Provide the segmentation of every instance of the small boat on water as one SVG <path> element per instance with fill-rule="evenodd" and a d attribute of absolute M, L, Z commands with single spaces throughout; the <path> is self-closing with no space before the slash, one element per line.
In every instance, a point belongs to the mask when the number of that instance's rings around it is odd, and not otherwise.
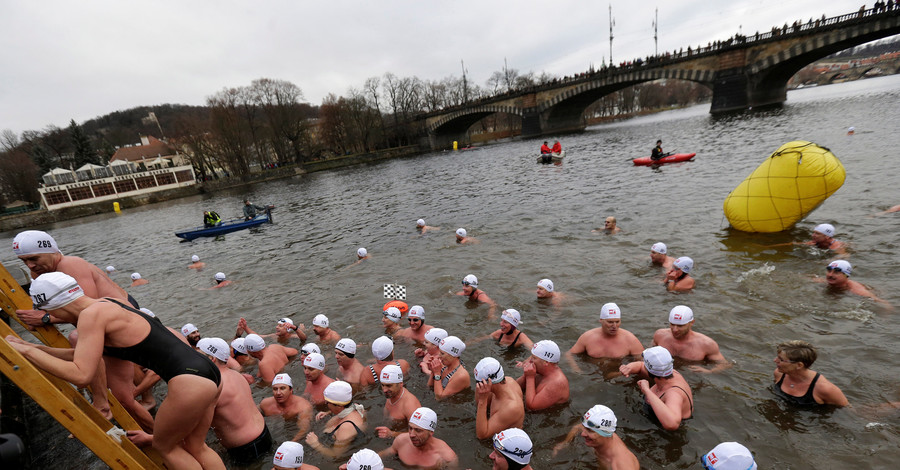
<path fill-rule="evenodd" d="M 213 227 L 208 227 L 202 226 L 174 233 L 178 237 L 188 241 L 203 237 L 213 237 L 261 225 L 265 223 L 272 223 L 273 221 L 271 214 L 271 207 L 268 207 L 263 215 L 258 215 L 254 218 L 250 220 L 245 220 L 242 218 L 231 219 L 223 222 Z"/>
<path fill-rule="evenodd" d="M 567 152 L 563 151 L 559 153 L 543 154 L 537 157 L 537 163 L 543 163 L 545 164 L 561 162 L 564 158 Z"/>
<path fill-rule="evenodd" d="M 692 160 L 696 153 L 680 153 L 676 154 L 671 154 L 661 158 L 661 159 L 654 161 L 649 157 L 644 157 L 633 159 L 633 164 L 636 166 L 649 166 L 680 162 Z"/>

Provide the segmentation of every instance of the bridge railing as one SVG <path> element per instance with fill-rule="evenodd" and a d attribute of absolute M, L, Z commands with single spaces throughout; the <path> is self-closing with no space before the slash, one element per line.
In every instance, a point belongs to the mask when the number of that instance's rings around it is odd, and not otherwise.
<path fill-rule="evenodd" d="M 717 40 L 704 47 L 682 49 L 678 51 L 649 56 L 645 59 L 641 58 L 615 65 L 606 66 L 596 70 L 590 70 L 570 77 L 566 76 L 530 86 L 511 90 L 501 94 L 485 97 L 462 104 L 418 115 L 420 119 L 452 112 L 507 99 L 523 94 L 550 90 L 561 85 L 582 83 L 601 78 L 608 78 L 629 73 L 652 66 L 668 65 L 720 53 L 724 50 L 741 48 L 751 44 L 763 43 L 795 36 L 800 36 L 848 25 L 852 23 L 866 21 L 875 16 L 887 15 L 894 16 L 900 14 L 900 5 L 895 4 L 890 8 L 861 9 L 855 12 L 829 18 L 812 19 L 806 23 L 796 22 L 791 25 L 786 24 L 782 27 L 775 26 L 769 31 L 748 36 L 737 34 L 726 40 Z"/>

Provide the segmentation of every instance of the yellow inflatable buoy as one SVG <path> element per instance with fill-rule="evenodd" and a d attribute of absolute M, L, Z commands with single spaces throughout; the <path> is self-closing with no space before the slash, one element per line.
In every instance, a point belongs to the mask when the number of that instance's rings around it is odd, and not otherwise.
<path fill-rule="evenodd" d="M 828 149 L 807 141 L 794 141 L 782 145 L 728 195 L 723 204 L 725 215 L 734 228 L 748 232 L 776 232 L 788 229 L 817 207 L 842 186 L 846 175 L 844 167 L 835 155 Z"/>

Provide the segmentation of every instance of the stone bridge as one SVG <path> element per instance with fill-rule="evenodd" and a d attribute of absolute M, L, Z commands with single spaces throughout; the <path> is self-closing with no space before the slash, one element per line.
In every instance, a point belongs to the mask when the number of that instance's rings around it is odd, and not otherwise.
<path fill-rule="evenodd" d="M 637 84 L 663 79 L 691 80 L 705 85 L 713 90 L 711 114 L 780 104 L 786 100 L 787 82 L 797 72 L 808 64 L 841 50 L 900 33 L 900 7 L 889 10 L 863 10 L 850 14 L 785 28 L 773 28 L 771 32 L 733 38 L 693 50 L 689 48 L 676 53 L 657 56 L 626 67 L 612 67 L 576 77 L 544 84 L 480 100 L 466 105 L 421 115 L 432 148 L 449 148 L 453 141 L 468 142 L 467 131 L 474 124 L 488 115 L 502 112 L 522 118 L 522 136 L 529 137 L 585 129 L 584 111 L 593 103 L 604 96 Z"/>

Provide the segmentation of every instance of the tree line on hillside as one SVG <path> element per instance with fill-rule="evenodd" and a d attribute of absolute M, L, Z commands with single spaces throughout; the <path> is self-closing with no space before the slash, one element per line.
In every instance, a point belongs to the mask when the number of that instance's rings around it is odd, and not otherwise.
<path fill-rule="evenodd" d="M 168 104 L 120 110 L 78 124 L 72 120 L 66 128 L 50 125 L 41 130 L 30 130 L 18 135 L 9 130 L 0 132 L 0 205 L 16 199 L 35 203 L 40 200 L 37 188 L 41 175 L 57 167 L 75 169 L 86 163 L 106 164 L 120 146 L 135 145 L 143 135 L 158 136 L 190 160 L 197 173 L 203 177 L 216 178 L 224 174 L 241 177 L 266 166 L 300 163 L 337 155 L 372 152 L 382 149 L 416 144 L 425 132 L 418 117 L 423 113 L 438 111 L 552 81 L 553 77 L 547 74 L 521 73 L 516 69 L 505 67 L 493 73 L 483 87 L 454 75 L 440 80 L 423 80 L 417 77 L 399 77 L 390 72 L 366 80 L 360 88 L 352 87 L 342 97 L 330 93 L 318 107 L 305 102 L 301 88 L 289 81 L 265 78 L 255 80 L 249 85 L 223 89 L 207 97 L 205 106 Z M 669 80 L 634 86 L 600 99 L 585 112 L 586 119 L 695 103 L 708 100 L 711 93 L 704 87 L 689 82 Z M 521 119 L 517 116 L 498 114 L 486 117 L 470 129 L 471 133 L 515 131 L 521 128 Z M 147 118 L 152 111 L 156 119 Z"/>

